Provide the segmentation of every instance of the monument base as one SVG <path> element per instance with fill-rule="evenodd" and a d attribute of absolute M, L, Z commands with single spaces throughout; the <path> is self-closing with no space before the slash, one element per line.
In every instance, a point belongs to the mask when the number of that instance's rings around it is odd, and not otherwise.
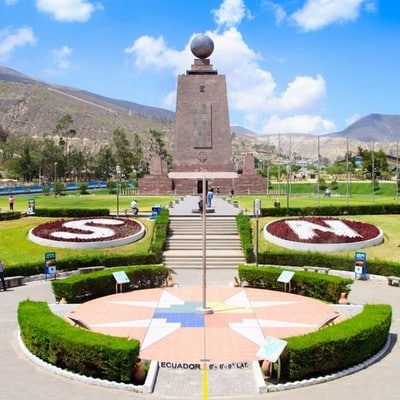
<path fill-rule="evenodd" d="M 138 190 L 140 194 L 150 194 L 154 195 L 169 194 L 173 194 L 172 185 L 172 180 L 167 177 L 169 176 L 163 175 L 147 175 L 142 178 L 139 178 L 138 183 Z"/>

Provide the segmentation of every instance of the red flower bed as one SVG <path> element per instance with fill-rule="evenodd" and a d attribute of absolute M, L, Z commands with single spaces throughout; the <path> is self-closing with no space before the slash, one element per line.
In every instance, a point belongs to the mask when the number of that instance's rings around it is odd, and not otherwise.
<path fill-rule="evenodd" d="M 322 244 L 333 243 L 350 243 L 363 241 L 375 238 L 380 234 L 380 230 L 374 225 L 362 222 L 345 219 L 322 217 L 304 217 L 300 218 L 284 219 L 275 221 L 267 225 L 266 229 L 268 233 L 279 238 L 294 242 Z M 309 231 L 315 233 L 312 237 L 306 238 L 299 237 L 298 232 L 292 228 L 291 224 L 296 224 L 296 221 L 299 221 L 299 225 L 303 225 L 300 222 L 305 221 L 313 224 Z M 327 221 L 339 221 L 343 223 L 356 234 L 353 236 L 339 233 L 332 228 Z M 303 229 L 306 234 L 308 229 Z M 317 226 L 321 226 L 321 231 Z"/>
<path fill-rule="evenodd" d="M 106 241 L 128 237 L 137 233 L 141 230 L 141 226 L 138 222 L 128 219 L 100 217 L 94 217 L 90 218 L 80 218 L 69 220 L 63 219 L 42 224 L 36 227 L 32 230 L 32 234 L 40 238 L 58 241 L 71 242 L 93 242 Z M 94 238 L 87 238 L 81 237 L 90 234 L 90 227 L 106 228 L 110 229 L 115 233 L 112 235 L 108 235 L 103 237 L 99 235 Z M 88 229 L 71 228 L 66 226 L 64 224 L 72 221 L 83 222 Z M 54 232 L 67 232 L 72 235 L 70 238 L 54 236 Z M 108 220 L 113 221 L 120 221 L 122 224 L 115 225 L 111 225 L 100 223 L 100 220 Z M 73 233 L 77 236 L 73 238 Z M 98 224 L 96 221 L 98 219 Z"/>

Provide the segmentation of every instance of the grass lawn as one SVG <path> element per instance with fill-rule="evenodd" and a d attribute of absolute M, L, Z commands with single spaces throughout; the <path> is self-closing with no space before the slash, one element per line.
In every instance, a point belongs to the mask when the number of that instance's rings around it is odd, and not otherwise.
<path fill-rule="evenodd" d="M 109 194 L 105 191 L 93 191 L 88 195 L 80 195 L 77 193 L 70 193 L 57 197 L 51 195 L 45 196 L 40 194 L 28 195 L 15 195 L 14 211 L 26 211 L 28 208 L 28 199 L 35 199 L 35 204 L 37 209 L 44 208 L 50 209 L 59 208 L 86 208 L 90 209 L 99 208 L 105 208 L 114 213 L 117 209 L 117 196 Z M 130 203 L 132 199 L 136 199 L 140 211 L 151 211 L 152 206 L 156 205 L 167 206 L 170 201 L 174 200 L 177 196 L 144 196 L 136 195 L 134 196 L 119 196 L 119 206 L 120 212 L 130 208 Z M 8 196 L 0 196 L 0 208 L 5 211 L 9 209 L 8 200 Z"/>
<path fill-rule="evenodd" d="M 146 219 L 140 219 L 147 229 L 147 233 L 145 237 L 136 243 L 120 247 L 107 249 L 73 250 L 41 246 L 30 242 L 27 238 L 28 232 L 32 227 L 50 220 L 49 218 L 40 218 L 35 216 L 12 221 L 0 221 L 0 243 L 1 249 L 0 258 L 8 265 L 20 264 L 24 262 L 44 260 L 44 252 L 56 251 L 57 259 L 64 259 L 70 257 L 101 252 L 107 254 L 141 251 L 148 248 L 150 244 L 153 222 Z M 359 193 L 349 198 L 337 196 L 318 198 L 309 192 L 313 184 L 302 184 L 293 184 L 293 190 L 289 199 L 285 196 L 250 195 L 234 196 L 241 206 L 249 211 L 253 210 L 253 202 L 258 197 L 262 202 L 262 207 L 273 207 L 274 199 L 279 198 L 282 207 L 286 207 L 288 199 L 289 207 L 300 207 L 336 204 L 349 205 L 366 204 L 393 203 L 399 201 L 393 194 L 394 183 L 380 184 L 380 193 L 375 193 L 372 198 L 369 183 L 353 184 L 353 190 Z M 117 196 L 110 194 L 105 190 L 93 191 L 88 195 L 82 195 L 71 193 L 58 197 L 39 195 L 15 195 L 15 211 L 26 211 L 28 207 L 28 199 L 35 199 L 36 208 L 106 208 L 113 212 L 117 211 Z M 348 218 L 371 223 L 379 227 L 384 231 L 385 239 L 383 244 L 366 249 L 367 259 L 379 259 L 400 262 L 400 239 L 398 235 L 398 224 L 400 216 L 396 215 L 363 215 Z M 138 206 L 141 211 L 151 211 L 152 206 L 159 204 L 164 207 L 179 196 L 119 196 L 119 204 L 120 212 L 130 207 L 130 202 L 133 198 L 138 201 Z M 260 252 L 277 247 L 263 240 L 262 231 L 263 226 L 274 218 L 260 218 L 259 223 L 260 232 L 259 243 Z M 0 207 L 3 211 L 8 210 L 8 196 L 0 196 Z M 353 257 L 354 252 L 342 253 Z"/>
<path fill-rule="evenodd" d="M 137 252 L 142 253 L 146 252 L 150 246 L 154 222 L 146 218 L 141 218 L 137 219 L 146 227 L 146 236 L 137 242 L 123 246 L 105 249 L 90 249 L 86 250 L 66 249 L 39 245 L 32 242 L 28 239 L 28 233 L 31 228 L 38 225 L 54 219 L 48 218 L 32 217 L 22 218 L 17 220 L 5 221 L 0 222 L 0 234 L 1 258 L 6 266 L 15 265 L 20 265 L 26 262 L 35 262 L 44 260 L 44 253 L 55 251 L 57 260 L 66 259 L 73 256 L 78 257 L 82 255 L 115 254 L 116 253 L 120 254 Z"/>
<path fill-rule="evenodd" d="M 400 215 L 358 215 L 356 216 L 350 216 L 347 218 L 372 224 L 380 228 L 384 233 L 384 240 L 382 244 L 359 250 L 361 251 L 365 251 L 367 255 L 367 267 L 368 265 L 368 260 L 385 260 L 389 261 L 400 262 L 400 238 L 398 234 L 398 227 L 400 220 Z M 277 250 L 283 249 L 265 240 L 263 236 L 263 229 L 266 224 L 277 219 L 272 217 L 259 218 L 259 251 L 262 252 L 270 250 Z M 346 256 L 354 257 L 354 250 L 353 251 L 334 253 Z M 256 223 L 254 219 L 252 221 L 254 233 L 256 229 Z"/>

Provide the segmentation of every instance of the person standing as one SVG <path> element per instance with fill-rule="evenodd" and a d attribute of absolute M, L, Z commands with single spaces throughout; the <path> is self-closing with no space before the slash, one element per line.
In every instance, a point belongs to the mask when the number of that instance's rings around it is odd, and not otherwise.
<path fill-rule="evenodd" d="M 14 209 L 14 197 L 15 196 L 11 195 L 9 197 L 9 207 L 10 211 L 13 211 Z"/>
<path fill-rule="evenodd" d="M 5 268 L 4 264 L 0 259 L 0 279 L 2 283 L 3 287 L 3 290 L 6 291 L 7 291 L 7 287 L 4 277 L 4 272 Z"/>
<path fill-rule="evenodd" d="M 210 208 L 211 208 L 212 204 L 212 200 L 214 196 L 214 189 L 212 188 L 210 188 L 207 193 L 207 207 Z"/>

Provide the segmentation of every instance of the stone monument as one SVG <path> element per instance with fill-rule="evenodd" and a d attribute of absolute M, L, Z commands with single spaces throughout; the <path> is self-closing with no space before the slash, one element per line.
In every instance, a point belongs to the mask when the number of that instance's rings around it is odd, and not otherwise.
<path fill-rule="evenodd" d="M 229 194 L 233 189 L 235 193 L 266 193 L 266 179 L 259 176 L 254 169 L 254 157 L 248 154 L 242 162 L 244 167 L 241 174 L 235 173 L 232 152 L 232 137 L 230 127 L 226 83 L 225 75 L 219 75 L 210 63 L 209 59 L 214 49 L 214 42 L 207 35 L 197 35 L 191 43 L 191 50 L 195 58 L 190 70 L 178 77 L 175 130 L 172 139 L 172 165 L 168 177 L 170 184 L 166 192 L 166 172 L 162 171 L 160 175 L 147 176 L 139 180 L 139 193 L 160 193 L 197 194 L 202 192 L 202 183 L 205 178 L 209 187 L 219 188 L 221 194 Z M 158 181 L 160 186 L 157 192 L 153 191 Z"/>

